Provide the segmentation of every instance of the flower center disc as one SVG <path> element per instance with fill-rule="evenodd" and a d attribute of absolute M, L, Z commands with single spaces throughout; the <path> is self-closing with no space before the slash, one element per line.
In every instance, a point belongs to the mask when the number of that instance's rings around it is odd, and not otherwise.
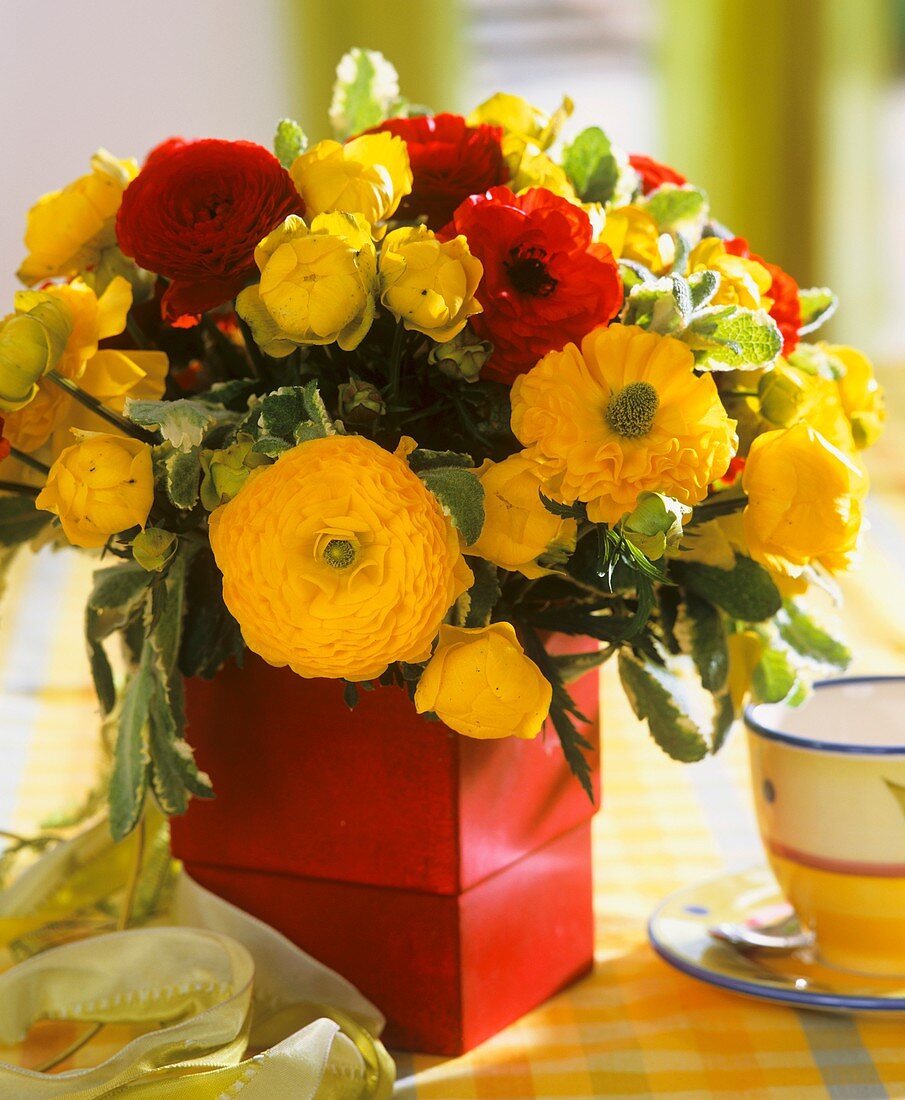
<path fill-rule="evenodd" d="M 640 438 L 649 432 L 659 405 L 659 398 L 654 386 L 647 382 L 636 381 L 630 383 L 612 396 L 605 411 L 605 419 L 612 430 L 619 435 L 628 438 Z"/>
<path fill-rule="evenodd" d="M 346 569 L 355 561 L 355 548 L 351 542 L 346 540 L 332 539 L 326 545 L 323 552 L 323 560 L 334 569 Z"/>
<path fill-rule="evenodd" d="M 547 297 L 555 291 L 558 281 L 550 275 L 547 265 L 547 253 L 542 249 L 531 247 L 527 248 L 515 248 L 510 251 L 510 261 L 503 263 L 514 289 L 523 294 L 538 297 Z"/>

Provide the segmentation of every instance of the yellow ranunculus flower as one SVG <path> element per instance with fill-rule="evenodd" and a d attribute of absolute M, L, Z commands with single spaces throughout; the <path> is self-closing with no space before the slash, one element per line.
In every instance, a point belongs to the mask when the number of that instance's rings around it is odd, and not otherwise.
<path fill-rule="evenodd" d="M 532 370 L 516 378 L 511 390 L 512 430 L 526 448 L 527 456 L 541 465 L 548 494 L 561 501 L 584 501 L 591 521 L 614 524 L 633 510 L 642 491 L 663 493 L 691 506 L 704 499 L 711 483 L 725 472 L 738 446 L 734 422 L 726 413 L 711 375 L 695 376 L 693 355 L 685 343 L 632 326 L 616 325 L 595 329 L 582 340 L 581 349 L 572 344 L 547 354 Z"/>
<path fill-rule="evenodd" d="M 83 548 L 97 548 L 103 546 L 110 536 L 135 526 L 144 527 L 153 503 L 154 479 L 150 446 L 136 439 L 106 434 L 88 435 L 62 452 L 52 466 L 45 487 L 36 499 L 36 506 L 56 514 L 70 543 Z"/>
<path fill-rule="evenodd" d="M 210 541 L 224 581 L 224 598 L 249 647 L 274 666 L 288 665 L 301 676 L 370 680 L 380 675 L 393 661 L 419 662 L 428 658 L 433 640 L 448 609 L 474 580 L 461 555 L 457 534 L 434 497 L 403 459 L 361 436 L 333 436 L 304 442 L 281 456 L 274 465 L 253 471 L 237 495 L 210 516 Z"/>
<path fill-rule="evenodd" d="M 411 192 L 413 179 L 406 143 L 397 136 L 382 132 L 375 134 L 365 134 L 344 144 L 329 140 L 323 140 L 295 159 L 290 169 L 290 175 L 304 201 L 306 217 L 310 219 L 318 214 L 339 211 L 358 214 L 373 228 L 394 214 L 402 198 Z"/>
<path fill-rule="evenodd" d="M 135 160 L 118 160 L 102 148 L 91 160 L 91 173 L 77 179 L 62 189 L 44 195 L 29 211 L 24 243 L 30 252 L 18 271 L 18 276 L 27 286 L 49 278 L 74 276 L 97 263 L 103 250 L 116 244 L 115 219 L 125 189 L 139 171 Z"/>
<path fill-rule="evenodd" d="M 549 572 L 537 565 L 537 559 L 548 554 L 564 556 L 574 549 L 577 531 L 576 520 L 557 517 L 543 506 L 539 494 L 543 486 L 542 472 L 536 464 L 519 453 L 497 463 L 486 460 L 477 473 L 484 490 L 484 524 L 479 539 L 468 548 L 468 553 L 485 559 L 507 570 L 518 571 L 531 579 Z"/>
<path fill-rule="evenodd" d="M 736 305 L 750 309 L 770 309 L 773 300 L 765 296 L 772 283 L 772 276 L 764 266 L 752 260 L 736 256 L 727 252 L 723 241 L 716 237 L 704 237 L 691 252 L 688 261 L 688 274 L 706 270 L 716 271 L 720 276 L 720 284 L 711 305 Z"/>
<path fill-rule="evenodd" d="M 450 728 L 467 736 L 483 739 L 508 737 L 534 738 L 540 731 L 549 712 L 553 689 L 535 663 L 526 656 L 510 623 L 498 622 L 482 628 L 459 628 L 446 625 L 440 627 L 439 641 L 433 656 L 424 671 L 415 693 L 415 706 L 418 713 L 433 712 Z"/>
<path fill-rule="evenodd" d="M 519 134 L 505 134 L 501 146 L 510 175 L 509 188 L 517 194 L 529 189 L 542 187 L 578 205 L 579 199 L 565 170 L 559 165 L 533 141 Z"/>
<path fill-rule="evenodd" d="M 132 299 L 132 288 L 125 278 L 116 276 L 100 296 L 80 279 L 40 291 L 19 292 L 16 296 L 17 307 L 51 304 L 71 317 L 72 325 L 56 370 L 116 412 L 122 411 L 126 397 L 157 399 L 163 394 L 168 366 L 166 354 L 158 351 L 121 351 L 110 349 L 98 350 L 99 341 L 123 333 Z M 72 427 L 94 431 L 108 430 L 104 421 L 85 410 L 50 380 L 41 380 L 34 400 L 7 421 L 7 434 L 14 446 L 28 453 L 38 450 L 55 434 Z"/>
<path fill-rule="evenodd" d="M 832 572 L 844 570 L 852 564 L 862 521 L 862 504 L 868 489 L 868 478 L 855 461 L 825 439 L 811 425 L 802 422 L 788 429 L 768 432 L 754 439 L 741 481 L 749 500 L 744 513 L 745 538 L 752 557 L 775 572 L 797 578 L 810 563 L 819 563 Z"/>
<path fill-rule="evenodd" d="M 851 347 L 822 344 L 823 350 L 840 361 L 845 369 L 845 374 L 838 382 L 838 389 L 844 411 L 850 422 L 855 447 L 861 449 L 872 446 L 881 436 L 886 418 L 884 391 L 876 380 L 871 362 L 863 353 Z"/>
<path fill-rule="evenodd" d="M 608 245 L 616 259 L 628 259 L 642 264 L 655 274 L 659 275 L 673 262 L 676 247 L 668 234 L 661 235 L 656 221 L 648 211 L 641 206 L 630 204 L 607 210 L 605 222 L 597 240 Z"/>
<path fill-rule="evenodd" d="M 58 364 L 72 330 L 72 315 L 65 305 L 54 301 L 17 302 L 17 312 L 0 320 L 0 410 L 14 415 L 28 406 L 37 397 L 41 378 Z M 17 446 L 7 430 L 6 436 Z"/>
<path fill-rule="evenodd" d="M 236 301 L 237 312 L 247 321 L 258 345 L 269 355 L 283 358 L 300 345 L 338 343 L 343 350 L 354 350 L 365 336 L 374 318 L 377 283 L 376 254 L 369 227 L 359 215 L 338 212 L 318 215 L 308 226 L 298 215 L 291 215 L 255 249 L 255 259 L 261 273 L 260 284 L 242 290 Z"/>
<path fill-rule="evenodd" d="M 469 114 L 467 120 L 468 126 L 478 126 L 484 124 L 501 127 L 505 133 L 514 133 L 530 139 L 540 139 L 549 121 L 545 113 L 530 104 L 520 96 L 499 92 L 484 101 Z"/>
<path fill-rule="evenodd" d="M 452 339 L 463 330 L 469 317 L 483 310 L 474 296 L 483 273 L 481 261 L 471 255 L 466 238 L 461 235 L 443 243 L 425 225 L 395 229 L 385 239 L 381 248 L 379 264 L 379 283 L 382 304 L 410 330 L 420 332 L 441 343 Z"/>

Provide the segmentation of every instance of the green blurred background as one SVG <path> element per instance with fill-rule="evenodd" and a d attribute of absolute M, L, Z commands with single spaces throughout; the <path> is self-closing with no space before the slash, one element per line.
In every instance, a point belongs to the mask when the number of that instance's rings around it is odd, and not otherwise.
<path fill-rule="evenodd" d="M 624 148 L 665 158 L 710 193 L 715 215 L 806 285 L 831 284 L 843 298 L 832 336 L 859 344 L 883 363 L 905 363 L 905 0 L 254 0 L 160 0 L 142 5 L 106 0 L 54 5 L 54 19 L 30 0 L 4 0 L 0 7 L 0 99 L 5 145 L 0 174 L 3 209 L 0 218 L 0 292 L 12 294 L 26 209 L 37 195 L 82 173 L 94 148 L 102 144 L 120 156 L 141 156 L 157 141 L 169 135 L 243 137 L 269 143 L 275 119 L 292 114 L 316 137 L 324 136 L 333 70 L 340 55 L 353 44 L 380 49 L 397 65 L 406 97 L 439 108 L 464 110 L 498 89 L 516 92 L 551 110 L 566 92 L 576 101 L 575 128 L 598 123 Z"/>

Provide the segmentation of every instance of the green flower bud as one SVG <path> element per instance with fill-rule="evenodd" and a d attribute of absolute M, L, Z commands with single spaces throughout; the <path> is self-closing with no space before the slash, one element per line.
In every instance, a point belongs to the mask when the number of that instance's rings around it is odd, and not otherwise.
<path fill-rule="evenodd" d="M 663 494 L 643 491 L 639 496 L 634 510 L 622 520 L 622 530 L 627 539 L 652 561 L 662 558 L 667 549 L 675 549 L 681 542 L 683 535 L 683 521 L 692 511 L 691 507 Z"/>
<path fill-rule="evenodd" d="M 428 361 L 448 377 L 469 382 L 477 381 L 483 366 L 492 353 L 494 347 L 489 342 L 479 340 L 466 329 L 451 340 L 433 347 L 428 356 Z"/>
<path fill-rule="evenodd" d="M 132 545 L 133 557 L 144 570 L 151 572 L 160 572 L 171 561 L 175 554 L 178 546 L 178 538 L 174 533 L 158 528 L 149 527 L 136 536 Z"/>
<path fill-rule="evenodd" d="M 354 379 L 340 385 L 338 389 L 339 410 L 341 419 L 351 424 L 366 424 L 376 420 L 385 413 L 386 405 L 378 389 L 370 383 Z"/>
<path fill-rule="evenodd" d="M 761 414 L 774 425 L 781 427 L 789 427 L 800 419 L 803 407 L 807 399 L 808 387 L 806 379 L 798 372 L 780 365 L 763 375 L 758 386 L 758 396 Z"/>
<path fill-rule="evenodd" d="M 17 306 L 21 301 L 32 307 L 20 310 L 0 322 L 0 408 L 4 411 L 17 411 L 29 403 L 37 393 L 37 381 L 56 365 L 62 354 L 72 330 L 72 318 L 69 309 L 62 303 L 37 292 L 21 292 L 17 297 Z"/>
<path fill-rule="evenodd" d="M 200 491 L 201 502 L 205 509 L 212 511 L 233 499 L 242 488 L 252 469 L 268 462 L 267 456 L 253 451 L 254 439 L 246 433 L 239 433 L 236 443 L 224 449 L 201 452 L 200 459 L 203 475 Z"/>

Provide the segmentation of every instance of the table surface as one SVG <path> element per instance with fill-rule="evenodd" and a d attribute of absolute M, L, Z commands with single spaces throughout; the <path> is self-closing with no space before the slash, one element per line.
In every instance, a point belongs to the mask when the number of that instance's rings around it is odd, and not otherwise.
<path fill-rule="evenodd" d="M 746 1000 L 700 983 L 671 969 L 655 955 L 646 940 L 646 920 L 653 907 L 671 891 L 726 869 L 737 869 L 761 860 L 751 806 L 743 738 L 738 730 L 719 756 L 691 766 L 675 764 L 660 753 L 631 714 L 611 668 L 606 670 L 603 687 L 605 807 L 595 821 L 597 947 L 594 973 L 465 1057 L 453 1060 L 400 1055 L 397 1094 L 407 1100 L 494 1098 L 680 1097 L 733 1096 L 804 1098 L 829 1096 L 839 1100 L 905 1096 L 905 1049 L 903 1023 L 820 1015 Z M 97 758 L 96 708 L 88 684 L 79 631 L 87 576 L 93 564 L 70 554 L 46 554 L 35 560 L 24 554 L 16 564 L 2 607 L 0 648 L 0 826 L 21 832 L 76 801 L 92 784 Z M 862 569 L 845 580 L 844 629 L 855 651 L 858 671 L 905 672 L 905 474 L 896 464 L 898 446 L 894 427 L 870 459 L 875 491 Z M 90 1064 L 108 1055 L 116 1032 L 104 1032 L 72 1064 Z M 905 393 L 905 379 L 892 381 Z"/>

